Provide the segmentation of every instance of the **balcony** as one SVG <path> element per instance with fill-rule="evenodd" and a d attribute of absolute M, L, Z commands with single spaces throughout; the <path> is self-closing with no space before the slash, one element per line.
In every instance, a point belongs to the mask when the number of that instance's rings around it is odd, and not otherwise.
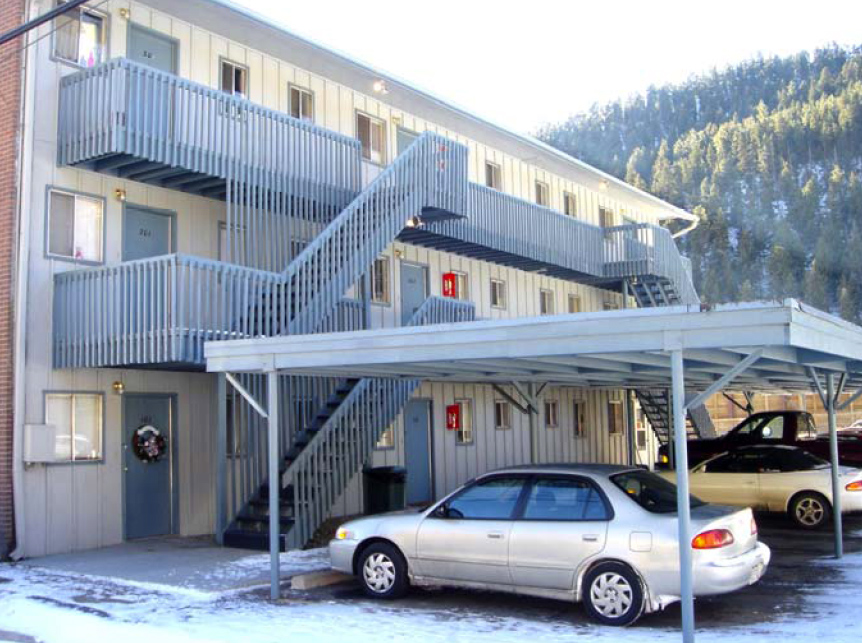
<path fill-rule="evenodd" d="M 211 340 L 235 339 L 278 334 L 278 317 L 272 314 L 271 300 L 282 294 L 285 283 L 283 275 L 184 255 L 167 255 L 118 265 L 57 273 L 54 278 L 53 360 L 54 368 L 131 366 L 188 370 L 203 370 L 203 342 Z M 318 327 L 321 332 L 356 330 L 365 327 L 365 307 L 359 300 L 341 299 L 333 313 L 322 320 Z"/>
<path fill-rule="evenodd" d="M 252 187 L 261 195 L 274 194 L 287 198 L 287 208 L 324 206 L 334 217 L 361 189 L 359 141 L 196 83 L 120 58 L 61 79 L 58 136 L 58 164 L 77 166 L 125 178 L 228 201 Z"/>

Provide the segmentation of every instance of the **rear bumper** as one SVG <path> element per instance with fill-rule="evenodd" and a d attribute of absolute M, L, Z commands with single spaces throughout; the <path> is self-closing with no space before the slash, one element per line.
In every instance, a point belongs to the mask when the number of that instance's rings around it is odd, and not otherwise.
<path fill-rule="evenodd" d="M 765 544 L 758 542 L 754 549 L 732 558 L 705 561 L 697 564 L 694 569 L 694 594 L 700 596 L 728 593 L 755 583 L 763 576 L 771 558 L 771 551 Z"/>

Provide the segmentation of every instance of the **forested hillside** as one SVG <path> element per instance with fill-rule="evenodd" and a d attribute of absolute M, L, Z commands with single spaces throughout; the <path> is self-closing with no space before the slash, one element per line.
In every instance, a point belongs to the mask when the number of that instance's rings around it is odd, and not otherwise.
<path fill-rule="evenodd" d="M 862 316 L 862 46 L 850 49 L 834 47 L 788 58 L 757 59 L 674 86 L 648 89 L 647 94 L 592 108 L 590 112 L 539 132 L 542 139 L 557 147 L 699 215 L 701 224 L 682 244 L 693 261 L 695 282 L 704 300 L 714 302 L 793 296 L 858 322 Z"/>

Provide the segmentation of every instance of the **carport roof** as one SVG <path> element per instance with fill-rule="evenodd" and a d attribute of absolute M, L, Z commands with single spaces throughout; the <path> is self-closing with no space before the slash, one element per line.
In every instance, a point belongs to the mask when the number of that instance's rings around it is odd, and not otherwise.
<path fill-rule="evenodd" d="M 465 382 L 539 381 L 573 386 L 623 388 L 667 387 L 671 380 L 670 351 L 682 348 L 687 388 L 704 389 L 752 354 L 760 356 L 734 379 L 732 388 L 739 390 L 811 390 L 811 368 L 824 373 L 845 374 L 844 391 L 862 385 L 862 328 L 791 299 L 780 302 L 725 305 L 708 311 L 697 307 L 669 307 L 610 311 L 312 335 L 210 342 L 205 345 L 208 372 L 274 372 L 359 377 L 388 377 Z"/>

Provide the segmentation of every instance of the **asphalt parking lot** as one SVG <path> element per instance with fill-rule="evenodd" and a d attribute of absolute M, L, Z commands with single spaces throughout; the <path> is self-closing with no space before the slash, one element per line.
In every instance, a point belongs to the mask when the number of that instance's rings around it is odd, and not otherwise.
<path fill-rule="evenodd" d="M 806 599 L 806 595 L 826 585 L 836 585 L 838 571 L 822 564 L 833 554 L 833 533 L 831 529 L 814 532 L 801 531 L 782 516 L 758 515 L 760 539 L 772 548 L 772 560 L 766 574 L 756 585 L 728 595 L 698 599 L 696 603 L 697 627 L 706 629 L 740 625 L 749 626 L 753 635 L 761 625 L 766 632 L 770 623 L 789 617 L 815 620 L 820 618 L 819 608 Z M 394 609 L 416 608 L 436 612 L 439 619 L 458 619 L 479 616 L 489 620 L 500 617 L 564 624 L 587 624 L 587 617 L 582 607 L 557 601 L 498 593 L 461 590 L 414 588 L 406 598 L 387 604 Z M 334 600 L 359 603 L 372 603 L 362 592 L 357 583 L 350 583 L 299 593 L 291 591 L 293 599 L 316 600 Z M 680 619 L 679 605 L 672 605 L 662 612 L 644 617 L 636 624 L 638 628 L 665 628 L 678 626 Z M 862 516 L 848 516 L 844 518 L 845 552 L 850 553 L 862 551 Z"/>

